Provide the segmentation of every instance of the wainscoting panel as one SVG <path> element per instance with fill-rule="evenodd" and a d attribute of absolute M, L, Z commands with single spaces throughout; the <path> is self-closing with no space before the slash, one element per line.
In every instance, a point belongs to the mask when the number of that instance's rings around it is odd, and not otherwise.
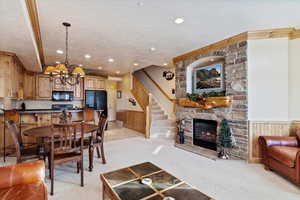
<path fill-rule="evenodd" d="M 250 121 L 249 124 L 249 157 L 248 161 L 251 163 L 257 163 L 261 161 L 261 152 L 260 147 L 258 141 L 258 137 L 261 136 L 289 136 L 289 130 L 291 122 L 287 121 L 279 122 L 256 121 Z"/>
<path fill-rule="evenodd" d="M 121 111 L 117 112 L 117 120 L 122 121 L 123 121 L 125 127 L 145 134 L 146 124 L 146 116 L 144 112 L 142 111 L 137 111 L 127 110 L 123 110 L 125 111 Z"/>

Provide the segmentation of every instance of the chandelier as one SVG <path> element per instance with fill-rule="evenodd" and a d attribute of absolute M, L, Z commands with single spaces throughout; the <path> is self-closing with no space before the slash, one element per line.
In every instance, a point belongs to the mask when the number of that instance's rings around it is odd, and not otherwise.
<path fill-rule="evenodd" d="M 59 64 L 56 66 L 49 66 L 45 69 L 44 74 L 46 74 L 50 75 L 52 81 L 53 76 L 54 77 L 59 77 L 62 84 L 64 85 L 68 84 L 73 86 L 80 83 L 80 79 L 85 76 L 84 70 L 80 67 L 76 65 L 73 65 L 69 64 L 68 57 L 68 29 L 71 25 L 70 23 L 64 22 L 62 24 L 66 29 L 66 39 L 65 43 L 66 47 L 65 56 L 65 61 L 63 64 Z"/>

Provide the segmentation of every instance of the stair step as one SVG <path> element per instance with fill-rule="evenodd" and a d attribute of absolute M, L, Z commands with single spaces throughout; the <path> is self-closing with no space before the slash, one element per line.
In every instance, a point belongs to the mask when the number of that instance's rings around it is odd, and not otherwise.
<path fill-rule="evenodd" d="M 150 136 L 152 138 L 163 139 L 174 140 L 175 138 L 175 133 L 173 132 L 167 132 L 163 133 L 153 132 L 155 133 L 151 133 Z"/>
<path fill-rule="evenodd" d="M 150 107 L 153 109 L 161 109 L 161 107 L 157 104 L 153 105 Z"/>
<path fill-rule="evenodd" d="M 151 111 L 157 112 L 162 111 L 164 111 L 160 108 L 151 108 Z"/>
<path fill-rule="evenodd" d="M 173 132 L 177 133 L 177 127 L 151 127 L 150 131 L 153 132 L 157 132 L 161 133 L 166 132 Z"/>
<path fill-rule="evenodd" d="M 151 110 L 152 115 L 153 114 L 157 115 L 161 114 L 159 115 L 164 115 L 164 111 L 162 110 Z"/>
<path fill-rule="evenodd" d="M 152 100 L 152 106 L 157 106 L 158 105 L 156 101 Z"/>
<path fill-rule="evenodd" d="M 161 120 L 168 119 L 168 116 L 163 114 L 153 114 L 152 112 L 152 120 Z"/>
<path fill-rule="evenodd" d="M 153 121 L 152 124 L 153 127 L 169 127 L 176 126 L 176 122 L 173 120 L 155 120 L 157 121 Z"/>

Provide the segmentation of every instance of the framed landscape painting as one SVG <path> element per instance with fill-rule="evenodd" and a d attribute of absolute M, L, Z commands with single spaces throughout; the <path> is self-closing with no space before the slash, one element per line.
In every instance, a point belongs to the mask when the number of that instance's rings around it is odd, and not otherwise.
<path fill-rule="evenodd" d="M 201 67 L 195 68 L 193 74 L 193 92 L 196 93 L 210 92 L 214 91 L 216 92 L 223 91 L 224 89 L 224 80 L 223 63 L 217 63 L 212 65 Z"/>

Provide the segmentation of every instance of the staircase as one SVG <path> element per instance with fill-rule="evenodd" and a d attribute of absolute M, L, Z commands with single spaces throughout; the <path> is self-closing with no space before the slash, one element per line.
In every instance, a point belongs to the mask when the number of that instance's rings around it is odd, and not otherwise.
<path fill-rule="evenodd" d="M 169 98 L 165 96 L 154 82 L 147 75 L 143 70 L 137 71 L 133 74 L 133 86 L 132 93 L 136 99 L 143 109 L 146 115 L 146 137 L 162 139 L 165 139 L 173 141 L 175 140 L 175 136 L 177 129 L 174 112 L 174 106 L 173 102 L 169 100 Z"/>
<path fill-rule="evenodd" d="M 175 120 L 172 120 L 168 119 L 168 117 L 155 100 L 156 99 L 152 99 L 151 114 L 151 123 L 150 134 L 150 138 L 154 138 L 165 139 L 174 140 L 175 136 L 177 130 Z"/>

